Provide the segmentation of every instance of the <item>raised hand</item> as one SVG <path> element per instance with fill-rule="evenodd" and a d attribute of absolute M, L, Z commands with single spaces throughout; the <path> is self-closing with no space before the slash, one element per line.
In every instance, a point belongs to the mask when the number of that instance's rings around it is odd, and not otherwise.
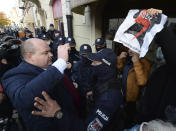
<path fill-rule="evenodd" d="M 54 117 L 54 113 L 55 115 L 56 111 L 61 110 L 61 107 L 60 106 L 55 100 L 51 99 L 49 95 L 44 91 L 42 93 L 43 97 L 44 95 L 45 100 L 42 99 L 38 97 L 35 97 L 35 101 L 36 101 L 34 104 L 35 107 L 41 111 L 32 111 L 33 116 L 34 115 L 37 115 L 45 117 Z"/>

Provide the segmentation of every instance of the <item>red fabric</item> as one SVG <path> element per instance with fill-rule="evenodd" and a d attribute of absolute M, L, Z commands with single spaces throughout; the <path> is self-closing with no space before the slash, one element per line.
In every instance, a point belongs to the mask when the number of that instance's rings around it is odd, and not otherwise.
<path fill-rule="evenodd" d="M 3 89 L 0 83 L 0 92 L 3 92 Z"/>
<path fill-rule="evenodd" d="M 55 1 L 52 7 L 53 11 L 53 15 L 54 19 L 62 18 L 63 17 L 62 10 L 62 5 L 61 0 L 55 0 Z"/>
<path fill-rule="evenodd" d="M 147 10 L 142 10 L 138 17 L 137 17 L 135 21 L 136 21 L 136 23 L 142 24 L 144 26 L 141 30 L 135 37 L 135 38 L 139 36 L 148 29 L 152 22 L 150 19 L 151 17 L 147 12 Z"/>
<path fill-rule="evenodd" d="M 72 96 L 73 100 L 73 102 L 79 113 L 80 113 L 81 107 L 81 102 L 80 97 L 78 93 L 76 88 L 74 86 L 72 82 L 69 77 L 65 74 L 64 75 L 64 82 L 63 83 L 64 87 L 68 89 Z"/>

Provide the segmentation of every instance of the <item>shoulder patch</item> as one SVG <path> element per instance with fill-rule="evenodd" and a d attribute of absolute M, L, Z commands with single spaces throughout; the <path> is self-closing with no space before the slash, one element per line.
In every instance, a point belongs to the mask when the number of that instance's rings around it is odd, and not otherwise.
<path fill-rule="evenodd" d="M 88 126 L 87 131 L 100 131 L 103 127 L 103 125 L 98 118 L 96 118 L 91 122 L 90 123 Z"/>

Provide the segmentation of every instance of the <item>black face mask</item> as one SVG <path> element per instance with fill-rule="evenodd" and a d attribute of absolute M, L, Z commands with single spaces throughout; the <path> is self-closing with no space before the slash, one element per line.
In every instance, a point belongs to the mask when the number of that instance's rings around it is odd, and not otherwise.
<path fill-rule="evenodd" d="M 71 47 L 70 54 L 75 54 L 76 50 L 76 48 L 75 47 Z"/>
<path fill-rule="evenodd" d="M 92 70 L 93 68 L 93 75 L 95 79 L 96 81 L 97 79 L 97 82 L 98 86 L 102 84 L 108 80 L 113 79 L 111 78 L 115 78 L 117 73 L 115 67 L 114 69 L 107 66 L 108 65 L 100 64 L 102 65 L 94 66 L 93 66 Z"/>
<path fill-rule="evenodd" d="M 88 57 L 81 56 L 81 58 L 80 58 L 82 63 L 86 65 L 91 65 L 92 61 L 87 58 Z"/>
<path fill-rule="evenodd" d="M 103 49 L 107 47 L 105 46 L 106 47 L 96 48 L 96 51 L 98 52 Z"/>
<path fill-rule="evenodd" d="M 75 47 L 71 47 L 71 50 L 76 50 Z"/>

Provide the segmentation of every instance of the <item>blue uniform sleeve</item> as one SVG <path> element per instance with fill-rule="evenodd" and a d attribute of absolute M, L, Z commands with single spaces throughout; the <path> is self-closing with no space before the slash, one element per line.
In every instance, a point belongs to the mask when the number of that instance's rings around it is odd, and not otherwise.
<path fill-rule="evenodd" d="M 56 85 L 57 81 L 61 80 L 63 77 L 63 75 L 59 72 L 57 68 L 53 66 L 52 66 L 48 68 L 48 69 L 32 79 L 30 78 L 31 76 L 24 74 L 17 74 L 8 78 L 6 78 L 6 76 L 3 77 L 2 82 L 3 87 L 8 96 L 11 100 L 13 103 L 15 107 L 19 107 L 22 109 L 28 109 L 32 107 L 33 107 L 34 101 L 34 97 L 38 97 L 37 96 L 41 97 L 41 92 L 43 91 L 50 92 Z"/>

